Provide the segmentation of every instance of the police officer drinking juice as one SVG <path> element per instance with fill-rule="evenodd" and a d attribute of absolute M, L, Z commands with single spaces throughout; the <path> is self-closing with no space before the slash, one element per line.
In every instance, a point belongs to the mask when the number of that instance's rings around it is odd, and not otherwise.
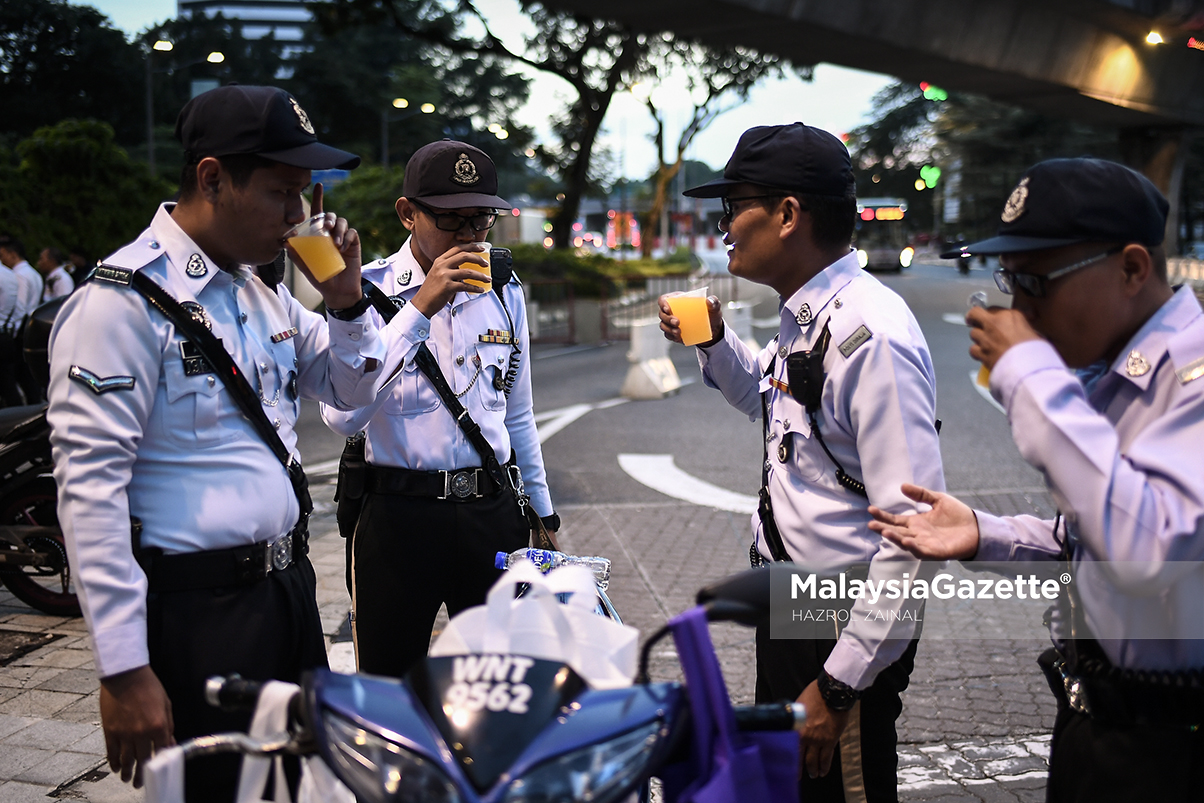
<path fill-rule="evenodd" d="M 914 506 L 899 490 L 900 481 L 944 484 L 935 417 L 935 375 L 922 330 L 901 298 L 860 268 L 850 244 L 857 210 L 850 153 L 831 133 L 798 123 L 750 128 L 741 137 L 720 179 L 686 191 L 688 197 L 721 197 L 725 214 L 720 220 L 732 275 L 772 287 L 779 294 L 780 325 L 774 340 L 759 354 L 750 350 L 724 323 L 717 298 L 708 299 L 711 335 L 696 347 L 704 382 L 752 420 L 762 419 L 765 443 L 760 510 L 753 517 L 752 562 L 793 561 L 819 574 L 860 570 L 871 582 L 915 574 L 919 562 L 868 529 L 867 501 L 902 514 Z M 801 739 L 804 772 L 800 782 L 800 800 L 844 801 L 850 789 L 872 802 L 897 800 L 896 721 L 913 664 L 920 617 L 915 602 L 900 600 L 870 618 L 861 599 L 815 639 L 771 639 L 769 627 L 758 627 L 756 701 L 800 700 L 809 714 Z M 669 340 L 682 343 L 682 330 L 667 297 L 660 298 L 661 328 Z"/>
<path fill-rule="evenodd" d="M 1204 314 L 1190 287 L 1171 288 L 1163 242 L 1169 203 L 1148 179 L 1125 166 L 1092 158 L 1047 160 L 1032 167 L 1014 188 L 1002 213 L 998 236 L 964 247 L 969 253 L 1001 256 L 995 282 L 1012 297 L 1012 307 L 970 310 L 971 355 L 990 369 L 990 392 L 1006 409 L 1014 440 L 1025 459 L 1043 473 L 1060 513 L 1051 521 L 1028 516 L 998 517 L 971 509 L 951 496 L 914 485 L 902 487 L 909 498 L 933 507 L 912 517 L 873 508 L 875 530 L 919 556 L 940 559 L 1062 561 L 1073 583 L 1050 619 L 1054 646 L 1039 659 L 1059 704 L 1051 748 L 1048 801 L 1199 800 L 1204 786 L 1204 563 Z"/>
<path fill-rule="evenodd" d="M 49 402 L 60 518 L 101 681 L 100 709 L 110 767 L 138 786 L 144 765 L 156 750 L 200 734 L 246 728 L 249 718 L 213 710 L 203 700 L 203 680 L 214 674 L 238 673 L 247 678 L 297 681 L 303 670 L 327 664 L 315 596 L 315 574 L 307 558 L 306 520 L 311 506 L 296 452 L 296 424 L 302 396 L 345 409 L 371 403 L 382 381 L 385 347 L 371 318 L 329 321 L 306 309 L 271 274 L 268 285 L 250 267 L 272 262 L 285 245 L 285 233 L 305 218 L 302 194 L 310 185 L 312 169 L 357 166 L 359 157 L 319 143 L 305 110 L 285 91 L 271 87 L 230 85 L 197 96 L 181 110 L 175 131 L 187 155 L 178 203 L 164 203 L 142 235 L 107 258 L 63 306 L 52 333 Z M 340 218 L 330 231 L 348 265 L 346 271 L 317 286 L 330 310 L 354 308 L 361 298 L 359 235 Z M 186 777 L 189 800 L 230 800 L 237 780 L 237 757 L 213 757 L 191 762 Z M 322 208 L 320 186 L 314 190 L 314 209 Z"/>

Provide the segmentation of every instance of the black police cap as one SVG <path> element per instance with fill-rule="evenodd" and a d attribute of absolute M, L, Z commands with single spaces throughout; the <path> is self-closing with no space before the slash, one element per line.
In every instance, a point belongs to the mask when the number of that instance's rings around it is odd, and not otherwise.
<path fill-rule="evenodd" d="M 415 199 L 438 208 L 480 207 L 510 209 L 512 205 L 498 196 L 498 178 L 495 164 L 482 150 L 463 142 L 445 139 L 424 146 L 414 153 L 407 163 L 403 180 L 402 195 L 408 199 Z"/>
<path fill-rule="evenodd" d="M 176 136 L 189 156 L 196 160 L 210 156 L 253 154 L 288 165 L 310 169 L 353 169 L 360 164 L 360 156 L 319 143 L 308 116 L 296 100 L 286 91 L 275 87 L 231 84 L 205 92 L 190 100 L 181 111 L 176 122 Z"/>
<path fill-rule="evenodd" d="M 845 198 L 855 196 L 855 188 L 850 155 L 845 145 L 837 137 L 826 131 L 797 122 L 787 125 L 753 127 L 743 133 L 724 170 L 723 177 L 685 191 L 685 196 L 708 198 L 721 197 L 727 194 L 733 184 L 748 183 L 795 193 Z"/>
<path fill-rule="evenodd" d="M 1084 242 L 1139 243 L 1153 248 L 1164 241 L 1169 203 L 1149 179 L 1128 167 L 1109 161 L 1091 158 L 1064 158 L 1044 161 L 1030 168 L 1018 183 L 1005 204 L 997 236 L 964 246 L 941 257 L 992 255 L 1040 250 Z"/>

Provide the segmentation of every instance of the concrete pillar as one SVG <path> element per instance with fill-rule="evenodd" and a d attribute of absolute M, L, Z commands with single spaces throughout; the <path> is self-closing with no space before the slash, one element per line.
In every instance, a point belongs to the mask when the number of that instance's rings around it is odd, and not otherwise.
<path fill-rule="evenodd" d="M 680 379 L 672 362 L 668 355 L 669 343 L 664 337 L 659 327 L 659 318 L 644 318 L 633 321 L 631 325 L 631 346 L 627 356 L 631 365 L 620 392 L 624 398 L 642 400 L 659 399 L 678 391 L 681 386 Z"/>
<path fill-rule="evenodd" d="M 1122 156 L 1126 164 L 1144 174 L 1166 197 L 1170 205 L 1164 244 L 1167 255 L 1174 256 L 1179 254 L 1179 217 L 1182 193 L 1182 184 L 1190 142 L 1190 133 L 1183 127 L 1164 127 L 1160 128 L 1131 128 L 1121 129 L 1119 142 Z"/>

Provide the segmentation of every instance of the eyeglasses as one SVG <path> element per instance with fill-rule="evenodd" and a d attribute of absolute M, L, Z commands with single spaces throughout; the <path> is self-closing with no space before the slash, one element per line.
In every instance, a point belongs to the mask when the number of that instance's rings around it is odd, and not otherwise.
<path fill-rule="evenodd" d="M 786 196 L 780 194 L 773 194 L 769 195 L 757 195 L 749 196 L 729 197 L 725 196 L 721 198 L 724 217 L 730 220 L 734 217 L 733 203 L 743 201 L 781 198 Z"/>
<path fill-rule="evenodd" d="M 1071 264 L 1043 275 L 1010 271 L 1003 268 L 996 269 L 993 274 L 996 285 L 1003 293 L 1013 295 L 1018 288 L 1030 297 L 1040 298 L 1046 295 L 1048 284 L 1071 273 L 1102 261 L 1122 251 L 1125 246 L 1120 246 L 1102 253 Z"/>
<path fill-rule="evenodd" d="M 462 215 L 458 213 L 435 210 L 423 203 L 414 199 L 409 199 L 410 203 L 416 206 L 432 218 L 438 230 L 450 232 L 458 232 L 467 225 L 475 232 L 488 230 L 496 223 L 497 212 L 480 213 L 472 215 Z"/>

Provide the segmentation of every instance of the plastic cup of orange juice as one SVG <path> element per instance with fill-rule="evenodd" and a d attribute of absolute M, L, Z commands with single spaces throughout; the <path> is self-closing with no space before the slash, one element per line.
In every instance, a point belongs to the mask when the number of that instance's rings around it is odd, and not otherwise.
<path fill-rule="evenodd" d="M 342 256 L 334 244 L 330 231 L 334 227 L 335 216 L 332 212 L 315 215 L 292 229 L 285 235 L 287 240 L 318 283 L 327 281 L 343 271 L 346 266 Z"/>
<path fill-rule="evenodd" d="M 987 308 L 988 302 L 988 298 L 986 293 L 982 291 L 977 291 L 970 296 L 968 300 L 968 306 L 971 308 Z M 990 370 L 986 365 L 981 365 L 975 379 L 976 384 L 984 388 L 989 388 Z"/>
<path fill-rule="evenodd" d="M 487 242 L 476 243 L 482 249 L 478 255 L 484 258 L 486 264 L 484 266 L 471 262 L 467 262 L 461 265 L 462 268 L 477 271 L 491 277 L 491 244 Z M 464 282 L 487 290 L 492 288 L 491 282 L 485 282 L 474 279 L 465 279 Z"/>
<path fill-rule="evenodd" d="M 709 342 L 713 338 L 707 301 L 708 286 L 698 289 L 670 296 L 666 299 L 670 307 L 671 314 L 678 319 L 683 344 L 688 346 Z"/>

